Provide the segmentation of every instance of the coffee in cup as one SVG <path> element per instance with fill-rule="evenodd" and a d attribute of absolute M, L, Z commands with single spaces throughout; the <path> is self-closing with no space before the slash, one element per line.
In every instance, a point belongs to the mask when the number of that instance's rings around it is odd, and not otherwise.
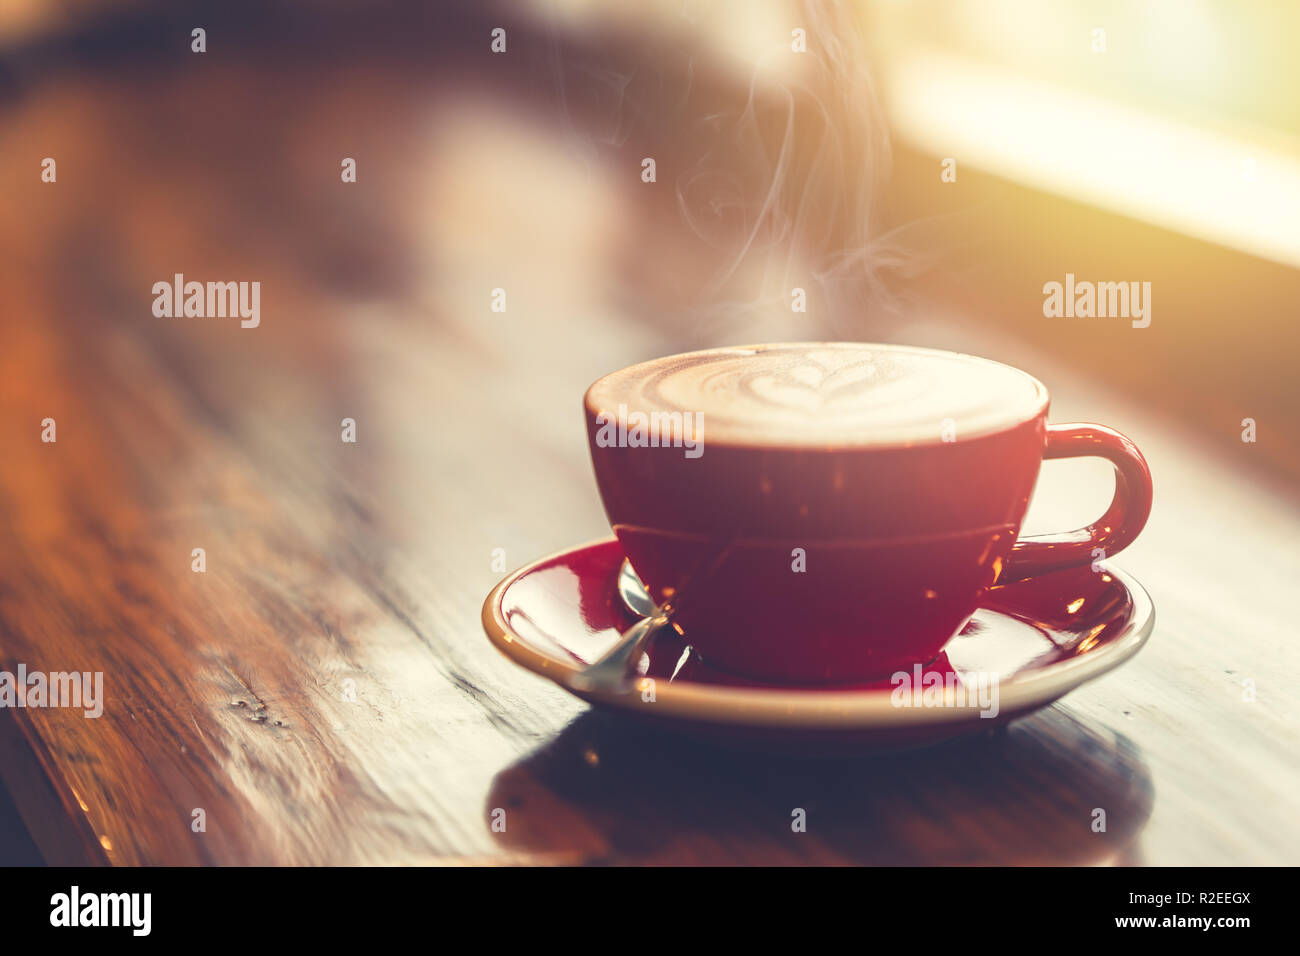
<path fill-rule="evenodd" d="M 1013 367 L 972 356 L 930 349 L 857 343 L 790 343 L 713 349 L 655 359 L 606 375 L 587 389 L 584 404 L 595 477 L 611 525 L 634 569 L 703 659 L 717 667 L 764 680 L 842 682 L 877 678 L 934 658 L 968 621 L 986 590 L 996 584 L 1092 561 L 1123 549 L 1140 532 L 1151 507 L 1150 475 L 1141 454 L 1128 439 L 1098 424 L 1046 425 L 1049 396 L 1040 381 Z M 1106 514 L 1088 528 L 1062 535 L 1017 539 L 1044 458 L 1103 456 L 1116 465 L 1116 494 Z"/>

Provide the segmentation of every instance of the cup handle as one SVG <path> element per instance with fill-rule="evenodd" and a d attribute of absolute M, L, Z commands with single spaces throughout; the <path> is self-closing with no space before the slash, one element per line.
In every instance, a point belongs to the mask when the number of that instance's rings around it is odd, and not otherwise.
<path fill-rule="evenodd" d="M 1103 457 L 1115 465 L 1115 495 L 1105 514 L 1087 527 L 1068 533 L 1023 537 L 1014 544 L 1008 563 L 995 583 L 1003 584 L 1056 570 L 1086 564 L 1118 553 L 1135 539 L 1147 522 L 1152 502 L 1152 483 L 1148 465 L 1135 444 L 1119 432 L 1098 424 L 1073 423 L 1046 426 L 1044 460 L 1077 457 Z"/>

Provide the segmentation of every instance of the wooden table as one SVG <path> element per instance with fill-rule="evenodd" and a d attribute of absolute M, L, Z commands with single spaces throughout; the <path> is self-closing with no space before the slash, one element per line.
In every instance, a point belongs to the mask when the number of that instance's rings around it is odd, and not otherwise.
<path fill-rule="evenodd" d="M 4 326 L 0 373 L 0 668 L 103 671 L 108 704 L 99 720 L 56 709 L 0 712 L 0 775 L 40 853 L 51 863 L 161 864 L 540 863 L 1019 863 L 1274 864 L 1299 862 L 1294 583 L 1300 575 L 1300 509 L 1295 491 L 1249 461 L 1250 445 L 1225 457 L 1190 430 L 1094 382 L 1064 361 L 953 313 L 918 307 L 895 320 L 864 320 L 854 336 L 966 349 L 1027 366 L 1054 390 L 1054 420 L 1097 419 L 1126 431 L 1147 453 L 1156 481 L 1156 508 L 1144 536 L 1117 561 L 1145 582 L 1157 605 L 1156 634 L 1135 661 L 1005 731 L 918 753 L 821 761 L 744 755 L 631 730 L 509 663 L 487 643 L 478 620 L 497 548 L 511 567 L 607 531 L 590 472 L 578 404 L 596 376 L 643 357 L 723 342 L 817 337 L 819 319 L 778 310 L 693 323 L 655 321 L 656 296 L 685 295 L 644 263 L 658 248 L 675 280 L 690 271 L 627 197 L 547 131 L 467 97 L 432 96 L 373 63 L 320 78 L 309 69 L 228 67 L 215 59 L 175 76 L 55 77 L 10 105 L 3 125 L 0 265 Z M 261 281 L 262 323 L 153 317 L 151 285 L 180 271 L 197 280 Z M 1090 461 L 1049 467 L 1031 521 L 1040 528 L 1091 519 L 1110 494 L 1106 467 Z M 58 157 L 58 184 L 40 183 L 38 161 Z M 359 158 L 358 183 L 339 182 L 342 156 Z M 808 810 L 808 833 L 791 833 L 791 808 Z M 57 420 L 57 443 L 40 441 L 44 418 Z M 507 311 L 490 310 L 494 288 L 507 289 Z M 341 441 L 342 419 L 356 420 L 356 443 Z M 1090 828 L 1097 807 L 1107 810 L 1107 833 Z M 206 572 L 192 571 L 192 549 L 205 549 Z M 506 832 L 491 829 L 494 809 L 506 809 Z"/>

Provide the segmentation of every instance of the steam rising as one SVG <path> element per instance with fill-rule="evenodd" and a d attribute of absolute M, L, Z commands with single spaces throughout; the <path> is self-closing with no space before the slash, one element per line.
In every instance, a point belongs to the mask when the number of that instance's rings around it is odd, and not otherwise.
<path fill-rule="evenodd" d="M 648 205 L 642 285 L 665 286 L 684 317 L 712 335 L 743 330 L 745 319 L 764 311 L 789 313 L 792 288 L 806 289 L 812 315 L 825 319 L 822 329 L 839 334 L 863 331 L 863 316 L 888 312 L 896 305 L 885 281 L 890 273 L 915 264 L 893 235 L 877 232 L 877 200 L 890 168 L 889 139 L 866 60 L 867 45 L 853 7 L 842 3 L 806 2 L 781 18 L 806 30 L 806 53 L 792 52 L 788 28 L 752 66 L 746 83 L 724 67 L 693 26 L 683 21 L 637 40 L 634 48 L 607 41 L 601 63 L 554 48 L 552 65 L 557 94 L 575 143 L 588 150 L 616 149 L 619 164 L 655 156 L 661 179 L 636 197 Z M 665 254 L 660 245 L 681 246 Z"/>

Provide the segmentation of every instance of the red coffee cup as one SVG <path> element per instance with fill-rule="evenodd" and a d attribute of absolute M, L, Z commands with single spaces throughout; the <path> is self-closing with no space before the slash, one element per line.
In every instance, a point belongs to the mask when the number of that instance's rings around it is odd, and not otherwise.
<path fill-rule="evenodd" d="M 646 362 L 604 377 L 587 389 L 584 404 L 595 476 L 609 521 L 635 571 L 703 659 L 716 667 L 767 681 L 844 682 L 875 678 L 934 659 L 973 614 L 988 587 L 1112 556 L 1132 542 L 1147 521 L 1153 495 L 1149 469 L 1135 445 L 1117 431 L 1095 424 L 1046 424 L 1049 396 L 1040 382 L 1018 369 L 976 357 L 934 350 L 858 343 L 798 343 L 710 350 Z M 1102 518 L 1078 532 L 1017 539 L 1043 459 L 1085 456 L 1109 458 L 1116 468 L 1115 498 Z M 674 437 L 669 412 L 691 413 L 682 396 L 701 399 L 687 430 Z M 632 418 L 640 428 L 618 428 L 618 417 Z M 636 398 L 651 404 L 637 419 Z"/>

